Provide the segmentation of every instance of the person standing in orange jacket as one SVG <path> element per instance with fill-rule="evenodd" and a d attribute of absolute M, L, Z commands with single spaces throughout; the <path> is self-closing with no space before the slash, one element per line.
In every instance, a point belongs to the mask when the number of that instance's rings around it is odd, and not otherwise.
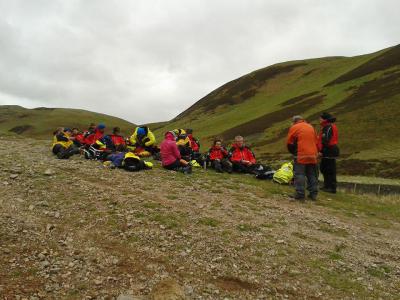
<path fill-rule="evenodd" d="M 293 116 L 293 124 L 289 130 L 287 138 L 287 147 L 290 153 L 292 153 L 294 157 L 294 177 L 295 193 L 293 197 L 296 200 L 305 200 L 305 184 L 307 178 L 307 189 L 309 192 L 308 198 L 316 201 L 318 192 L 318 172 L 317 159 L 318 155 L 317 140 L 317 136 L 315 130 L 312 125 L 308 123 L 300 116 Z"/>

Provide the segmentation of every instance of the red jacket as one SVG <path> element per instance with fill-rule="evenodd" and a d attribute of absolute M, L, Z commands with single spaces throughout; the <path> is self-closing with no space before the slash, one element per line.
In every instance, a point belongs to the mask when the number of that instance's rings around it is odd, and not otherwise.
<path fill-rule="evenodd" d="M 95 143 L 98 140 L 102 138 L 104 134 L 97 129 L 95 129 L 94 133 L 93 133 L 89 135 L 84 139 L 84 143 L 87 145 L 91 145 Z"/>
<path fill-rule="evenodd" d="M 111 134 L 110 137 L 112 141 L 115 146 L 121 145 L 125 145 L 126 143 L 124 137 L 120 135 Z"/>
<path fill-rule="evenodd" d="M 251 149 L 244 145 L 245 146 L 240 147 L 236 144 L 233 144 L 232 147 L 229 152 L 230 154 L 230 160 L 233 162 L 239 163 L 243 160 L 246 160 L 254 164 L 256 163 L 256 159 L 254 154 L 251 150 Z"/>
<path fill-rule="evenodd" d="M 209 157 L 209 158 L 211 161 L 219 159 L 220 160 L 229 156 L 228 151 L 223 147 L 218 148 L 214 146 L 211 148 L 210 149 L 208 153 Z"/>
<path fill-rule="evenodd" d="M 189 134 L 187 135 L 190 140 L 191 143 L 191 147 L 194 152 L 199 152 L 200 148 L 200 145 L 197 139 L 193 137 L 193 135 L 191 134 Z"/>
<path fill-rule="evenodd" d="M 160 152 L 163 166 L 167 166 L 173 164 L 176 160 L 180 160 L 181 156 L 177 145 L 176 144 L 175 138 L 173 134 L 169 132 L 165 133 L 165 138 L 163 142 L 161 143 L 160 148 Z"/>
<path fill-rule="evenodd" d="M 318 139 L 318 149 L 321 153 L 324 147 L 330 147 L 334 146 L 338 144 L 338 130 L 336 124 L 332 123 L 328 121 L 324 121 L 321 125 L 321 131 L 319 132 Z"/>
<path fill-rule="evenodd" d="M 79 142 L 80 144 L 84 144 L 85 137 L 84 136 L 82 133 L 77 133 L 79 134 L 74 135 L 75 141 Z"/>

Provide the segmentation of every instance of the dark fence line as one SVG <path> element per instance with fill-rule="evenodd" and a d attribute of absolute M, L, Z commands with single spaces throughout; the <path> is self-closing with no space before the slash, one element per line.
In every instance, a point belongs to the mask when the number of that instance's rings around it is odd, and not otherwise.
<path fill-rule="evenodd" d="M 400 185 L 375 184 L 352 183 L 348 182 L 339 182 L 338 184 L 338 188 L 347 192 L 349 192 L 359 194 L 368 193 L 366 194 L 387 195 L 400 195 Z"/>

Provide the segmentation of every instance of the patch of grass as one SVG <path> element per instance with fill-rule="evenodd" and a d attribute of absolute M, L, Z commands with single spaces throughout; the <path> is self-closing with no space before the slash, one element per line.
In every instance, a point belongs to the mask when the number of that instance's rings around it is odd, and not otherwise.
<path fill-rule="evenodd" d="M 382 279 L 387 278 L 390 272 L 391 272 L 391 268 L 389 266 L 385 265 L 380 265 L 382 266 L 370 267 L 367 269 L 367 273 L 372 276 L 375 277 Z"/>
<path fill-rule="evenodd" d="M 154 221 L 164 226 L 169 229 L 180 227 L 183 221 L 183 219 L 182 217 L 175 214 L 169 213 L 156 213 L 158 214 L 153 214 L 150 218 L 151 221 Z"/>
<path fill-rule="evenodd" d="M 221 222 L 213 218 L 209 217 L 204 217 L 200 219 L 199 219 L 198 223 L 203 225 L 213 227 L 217 227 L 220 223 Z"/>
<path fill-rule="evenodd" d="M 343 237 L 347 237 L 349 234 L 345 229 L 341 228 L 337 228 L 333 226 L 326 224 L 321 224 L 318 229 L 321 231 L 325 232 L 338 236 Z"/>
<path fill-rule="evenodd" d="M 236 226 L 237 230 L 238 230 L 242 232 L 255 232 L 260 231 L 260 228 L 256 226 L 250 224 L 242 223 L 244 224 L 239 224 Z"/>
<path fill-rule="evenodd" d="M 179 198 L 178 195 L 170 194 L 171 195 L 167 195 L 166 198 L 170 200 L 175 200 Z"/>
<path fill-rule="evenodd" d="M 162 206 L 161 204 L 153 202 L 147 202 L 143 204 L 143 206 L 144 208 L 153 209 L 161 208 Z"/>
<path fill-rule="evenodd" d="M 333 251 L 328 253 L 330 254 L 328 255 L 331 260 L 339 260 L 343 259 L 343 257 L 340 253 Z"/>

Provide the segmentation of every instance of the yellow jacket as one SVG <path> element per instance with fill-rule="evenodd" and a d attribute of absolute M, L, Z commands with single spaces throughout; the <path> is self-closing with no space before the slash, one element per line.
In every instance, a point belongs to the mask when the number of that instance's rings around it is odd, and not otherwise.
<path fill-rule="evenodd" d="M 69 134 L 65 132 L 62 132 L 54 136 L 53 139 L 52 148 L 56 145 L 61 145 L 65 148 L 67 149 L 68 148 L 72 145 L 73 145 L 73 141 L 69 139 L 70 137 L 70 135 Z"/>
<path fill-rule="evenodd" d="M 130 138 L 130 142 L 131 144 L 129 148 L 133 150 L 134 149 L 139 146 L 148 147 L 149 147 L 155 144 L 156 140 L 154 135 L 150 130 L 148 127 L 143 127 L 141 128 L 145 128 L 146 134 L 140 140 L 137 134 L 138 128 L 140 127 L 137 127 L 134 132 Z"/>
<path fill-rule="evenodd" d="M 190 139 L 187 135 L 185 130 L 183 129 L 175 129 L 172 131 L 176 134 L 177 138 L 176 143 L 178 146 L 182 146 L 191 147 L 191 143 Z"/>

